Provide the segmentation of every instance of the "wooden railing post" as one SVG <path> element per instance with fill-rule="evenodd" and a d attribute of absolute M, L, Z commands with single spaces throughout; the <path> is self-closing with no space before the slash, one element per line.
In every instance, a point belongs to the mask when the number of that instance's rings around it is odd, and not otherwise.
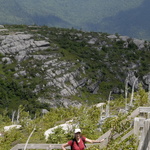
<path fill-rule="evenodd" d="M 52 146 L 50 144 L 48 150 L 52 150 Z"/>
<path fill-rule="evenodd" d="M 144 128 L 142 133 L 141 140 L 139 144 L 138 150 L 149 150 L 150 148 L 150 119 L 146 119 L 148 120 L 145 120 L 144 124 Z"/>

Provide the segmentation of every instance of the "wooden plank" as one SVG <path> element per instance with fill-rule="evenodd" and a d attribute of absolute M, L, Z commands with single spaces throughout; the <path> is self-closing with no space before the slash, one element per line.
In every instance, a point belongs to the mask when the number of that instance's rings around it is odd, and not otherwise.
<path fill-rule="evenodd" d="M 138 150 L 149 150 L 150 148 L 150 119 L 146 119 L 148 120 L 145 120 L 144 125 L 144 127 L 141 138 L 139 143 Z"/>
<path fill-rule="evenodd" d="M 139 115 L 139 108 L 136 109 L 126 118 L 130 119 L 134 118 Z"/>
<path fill-rule="evenodd" d="M 134 130 L 133 129 L 130 131 L 125 135 L 121 138 L 121 143 L 123 141 L 134 133 Z"/>
<path fill-rule="evenodd" d="M 63 144 L 28 144 L 27 147 L 27 149 L 43 149 L 48 150 L 57 149 L 61 149 L 61 145 Z M 11 149 L 12 150 L 23 150 L 25 146 L 25 144 L 17 144 L 16 146 Z M 95 145 L 100 145 L 100 143 L 95 143 L 97 144 L 86 144 L 87 148 L 88 147 Z M 69 146 L 67 147 L 66 148 L 66 149 L 70 149 L 70 146 Z"/>
<path fill-rule="evenodd" d="M 139 107 L 139 112 L 142 113 L 146 113 L 150 112 L 150 107 Z"/>

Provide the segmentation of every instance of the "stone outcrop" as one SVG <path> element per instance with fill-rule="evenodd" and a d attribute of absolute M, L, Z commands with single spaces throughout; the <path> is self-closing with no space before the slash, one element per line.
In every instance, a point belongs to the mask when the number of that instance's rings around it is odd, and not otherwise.
<path fill-rule="evenodd" d="M 0 36 L 0 53 L 2 53 L 4 55 L 10 54 L 12 55 L 16 55 L 16 57 L 15 57 L 17 61 L 19 61 L 26 57 L 26 55 L 30 53 L 35 51 L 42 50 L 49 48 L 50 44 L 49 42 L 45 41 L 36 41 L 33 39 L 33 35 L 29 34 L 21 33 L 14 33 L 16 34 L 8 35 L 4 35 Z"/>

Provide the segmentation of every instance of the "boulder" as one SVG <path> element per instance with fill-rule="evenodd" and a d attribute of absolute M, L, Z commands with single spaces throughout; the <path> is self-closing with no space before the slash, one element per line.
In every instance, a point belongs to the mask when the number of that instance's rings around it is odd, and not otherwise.
<path fill-rule="evenodd" d="M 137 49 L 141 49 L 145 47 L 145 40 L 133 39 L 133 43 L 139 48 Z"/>
<path fill-rule="evenodd" d="M 22 76 L 26 76 L 27 75 L 26 71 L 21 71 L 18 73 Z"/>
<path fill-rule="evenodd" d="M 100 103 L 93 105 L 96 106 L 98 108 L 100 108 L 104 106 L 105 105 L 107 104 L 105 103 Z"/>
<path fill-rule="evenodd" d="M 14 128 L 19 129 L 23 126 L 19 125 L 11 125 L 9 126 L 5 126 L 4 128 L 4 132 L 6 132 Z"/>
<path fill-rule="evenodd" d="M 148 75 L 143 76 L 144 83 L 145 82 L 148 86 L 150 83 L 150 73 L 146 74 Z"/>
<path fill-rule="evenodd" d="M 110 35 L 108 36 L 107 37 L 107 38 L 112 39 L 117 39 L 117 36 L 115 35 Z"/>
<path fill-rule="evenodd" d="M 66 123 L 62 124 L 59 125 L 49 129 L 44 132 L 44 134 L 46 141 L 47 141 L 50 134 L 54 134 L 56 129 L 58 128 L 62 128 L 65 132 L 66 133 L 72 130 L 74 125 L 72 124 L 73 120 L 69 120 L 71 121 L 67 121 Z"/>
<path fill-rule="evenodd" d="M 0 29 L 3 28 L 5 27 L 2 25 L 0 25 Z"/>
<path fill-rule="evenodd" d="M 43 114 L 45 114 L 49 112 L 47 109 L 42 109 L 41 112 Z"/>
<path fill-rule="evenodd" d="M 93 38 L 89 40 L 88 43 L 89 44 L 93 44 L 91 45 L 95 44 L 98 39 L 97 38 Z"/>
<path fill-rule="evenodd" d="M 7 57 L 3 57 L 2 59 L 2 63 L 3 62 L 7 64 L 11 64 L 12 62 L 12 60 L 11 59 Z"/>
<path fill-rule="evenodd" d="M 121 40 L 126 42 L 129 38 L 128 36 L 119 36 L 119 37 Z"/>
<path fill-rule="evenodd" d="M 37 47 L 41 47 L 50 46 L 50 43 L 46 41 L 34 41 L 34 42 Z"/>

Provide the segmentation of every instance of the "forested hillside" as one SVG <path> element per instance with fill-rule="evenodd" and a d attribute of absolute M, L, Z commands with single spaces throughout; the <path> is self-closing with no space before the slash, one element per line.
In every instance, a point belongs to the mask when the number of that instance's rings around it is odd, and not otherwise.
<path fill-rule="evenodd" d="M 69 0 L 71 1 L 65 0 L 62 1 L 58 0 L 50 0 L 52 1 L 46 0 L 44 1 L 40 0 L 32 1 L 28 0 L 24 1 L 25 0 L 12 0 L 11 2 L 7 0 L 0 0 L 0 24 L 23 24 L 34 25 L 32 24 L 41 25 L 45 25 L 53 27 L 60 27 L 75 28 L 84 30 L 89 31 L 95 31 L 111 33 L 115 34 L 116 33 L 133 37 L 145 39 L 150 39 L 149 28 L 149 10 L 148 8 L 149 4 L 149 0 L 131 0 L 133 1 L 128 0 L 124 1 L 114 0 L 109 1 L 101 0 L 93 0 L 95 1 L 87 0 L 75 0 L 77 1 Z"/>

